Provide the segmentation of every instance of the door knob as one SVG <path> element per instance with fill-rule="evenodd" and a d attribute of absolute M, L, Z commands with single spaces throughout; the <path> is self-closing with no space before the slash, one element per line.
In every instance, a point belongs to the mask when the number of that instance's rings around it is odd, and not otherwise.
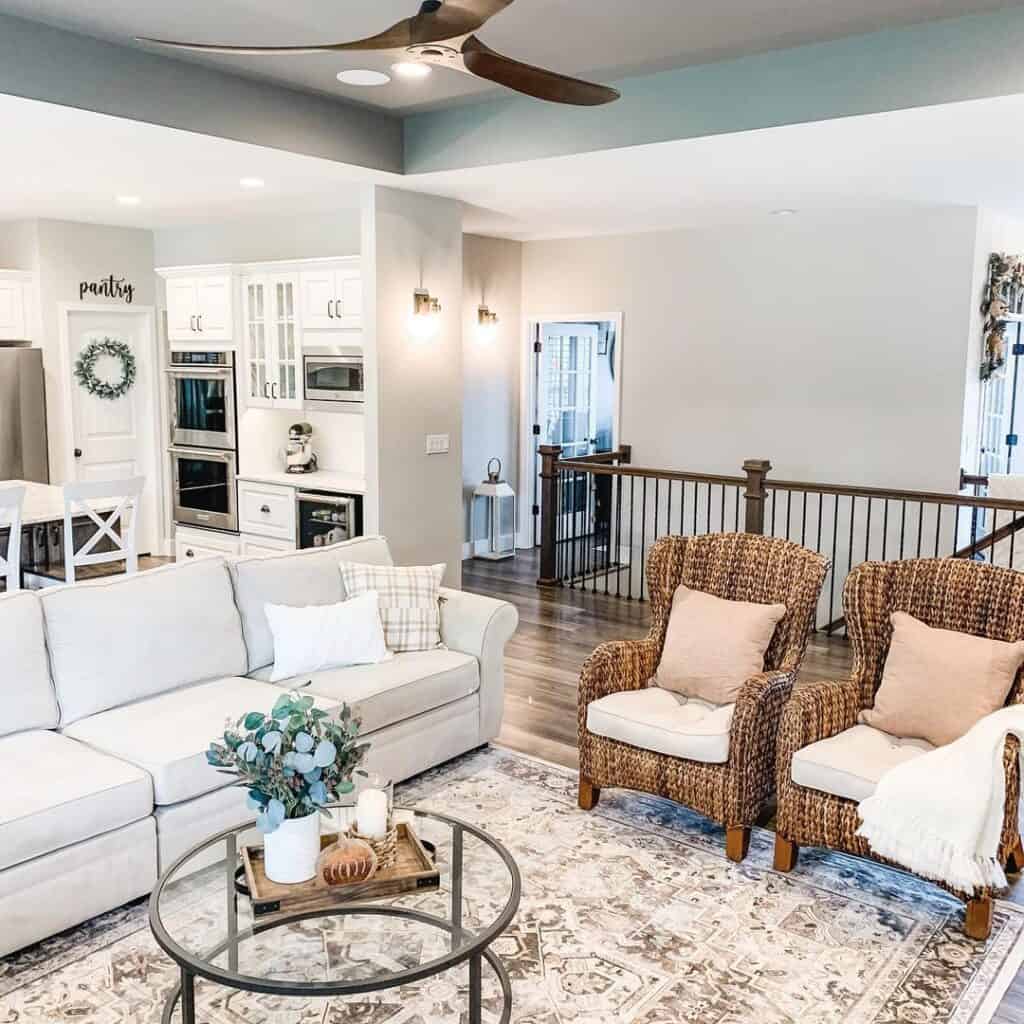
<path fill-rule="evenodd" d="M 81 448 L 76 447 L 73 454 L 76 459 L 82 457 L 83 453 Z"/>
<path fill-rule="evenodd" d="M 260 512 L 264 514 L 270 514 L 271 508 L 265 504 L 260 507 Z"/>

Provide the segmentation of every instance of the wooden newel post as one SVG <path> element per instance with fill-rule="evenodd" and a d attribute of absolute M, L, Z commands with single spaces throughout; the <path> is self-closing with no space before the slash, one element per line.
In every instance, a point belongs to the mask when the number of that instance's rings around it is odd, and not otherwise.
<path fill-rule="evenodd" d="M 766 493 L 764 485 L 767 475 L 772 468 L 769 459 L 748 459 L 744 461 L 743 468 L 747 478 L 745 490 L 745 532 L 759 535 L 764 533 L 764 520 Z"/>
<path fill-rule="evenodd" d="M 562 450 L 561 445 L 541 445 L 537 448 L 541 456 L 541 539 L 540 570 L 537 582 L 539 586 L 557 586 L 556 534 L 558 463 Z"/>

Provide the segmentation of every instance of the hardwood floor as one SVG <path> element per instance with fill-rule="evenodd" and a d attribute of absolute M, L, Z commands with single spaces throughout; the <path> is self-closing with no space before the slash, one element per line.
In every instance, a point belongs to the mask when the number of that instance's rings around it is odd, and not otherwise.
<path fill-rule="evenodd" d="M 466 590 L 506 600 L 517 606 L 521 622 L 506 651 L 506 690 L 504 722 L 497 744 L 563 765 L 577 768 L 576 721 L 577 678 L 584 659 L 604 640 L 640 638 L 648 632 L 649 604 L 578 590 L 538 588 L 535 583 L 538 568 L 536 553 L 520 552 L 515 559 L 502 562 L 467 561 L 463 563 L 463 586 Z M 827 679 L 840 679 L 848 675 L 852 659 L 847 640 L 814 635 L 811 640 L 797 684 Z M 1024 971 L 1018 974 L 993 1017 L 994 1024 L 1024 1024 Z M 1006 899 L 1024 904 L 1024 887 L 1015 876 Z M 771 828 L 770 808 L 763 823 Z"/>

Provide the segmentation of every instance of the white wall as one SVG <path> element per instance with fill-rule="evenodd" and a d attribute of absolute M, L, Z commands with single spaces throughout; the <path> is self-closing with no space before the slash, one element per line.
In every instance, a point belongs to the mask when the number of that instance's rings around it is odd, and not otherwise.
<path fill-rule="evenodd" d="M 517 452 L 520 376 L 520 348 L 523 337 L 521 309 L 522 283 L 522 243 L 465 234 L 463 238 L 463 305 L 462 338 L 463 368 L 462 405 L 463 410 L 462 465 L 465 511 L 464 515 L 465 541 L 470 542 L 486 537 L 487 527 L 483 504 L 472 514 L 472 490 L 484 479 L 488 460 L 495 456 L 502 460 L 503 476 L 517 490 L 518 461 Z M 484 341 L 478 329 L 478 306 L 485 304 L 500 317 L 493 333 Z M 520 495 L 520 516 L 527 510 Z"/>
<path fill-rule="evenodd" d="M 212 263 L 252 262 L 355 255 L 359 253 L 361 224 L 358 196 L 353 194 L 349 205 L 328 212 L 288 217 L 255 217 L 183 227 L 160 229 L 153 232 L 156 266 L 176 266 Z"/>
<path fill-rule="evenodd" d="M 523 316 L 608 311 L 624 312 L 621 441 L 632 444 L 634 464 L 737 474 L 745 457 L 771 458 L 777 478 L 950 490 L 957 484 L 965 387 L 966 334 L 972 295 L 977 210 L 949 208 L 842 219 L 780 218 L 755 226 L 524 243 Z"/>
<path fill-rule="evenodd" d="M 364 192 L 362 253 L 364 268 L 364 335 L 368 387 L 377 399 L 367 404 L 367 485 L 378 485 L 377 525 L 389 540 L 397 564 L 447 563 L 446 583 L 457 586 L 461 578 L 462 526 L 462 239 L 460 206 L 455 201 L 369 185 Z M 411 338 L 408 327 L 414 289 L 421 285 L 441 301 L 440 329 L 435 339 L 420 343 Z M 443 455 L 425 455 L 426 434 L 449 434 L 451 451 Z M 369 510 L 367 529 L 373 529 L 374 514 Z"/>

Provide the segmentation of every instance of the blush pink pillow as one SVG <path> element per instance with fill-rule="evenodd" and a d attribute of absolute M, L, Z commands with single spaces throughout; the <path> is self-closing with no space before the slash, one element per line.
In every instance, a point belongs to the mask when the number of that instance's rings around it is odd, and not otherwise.
<path fill-rule="evenodd" d="M 657 686 L 716 704 L 734 703 L 745 680 L 764 671 L 764 657 L 777 625 L 787 611 L 785 604 L 762 604 L 724 599 L 680 585 L 674 595 L 661 658 L 655 678 Z"/>
<path fill-rule="evenodd" d="M 1024 642 L 1006 642 L 929 626 L 905 612 L 894 612 L 891 616 L 893 632 L 874 706 L 861 712 L 859 722 L 901 738 L 921 738 L 937 746 L 950 743 L 964 734 L 982 718 L 1003 706 L 1024 658 Z"/>

